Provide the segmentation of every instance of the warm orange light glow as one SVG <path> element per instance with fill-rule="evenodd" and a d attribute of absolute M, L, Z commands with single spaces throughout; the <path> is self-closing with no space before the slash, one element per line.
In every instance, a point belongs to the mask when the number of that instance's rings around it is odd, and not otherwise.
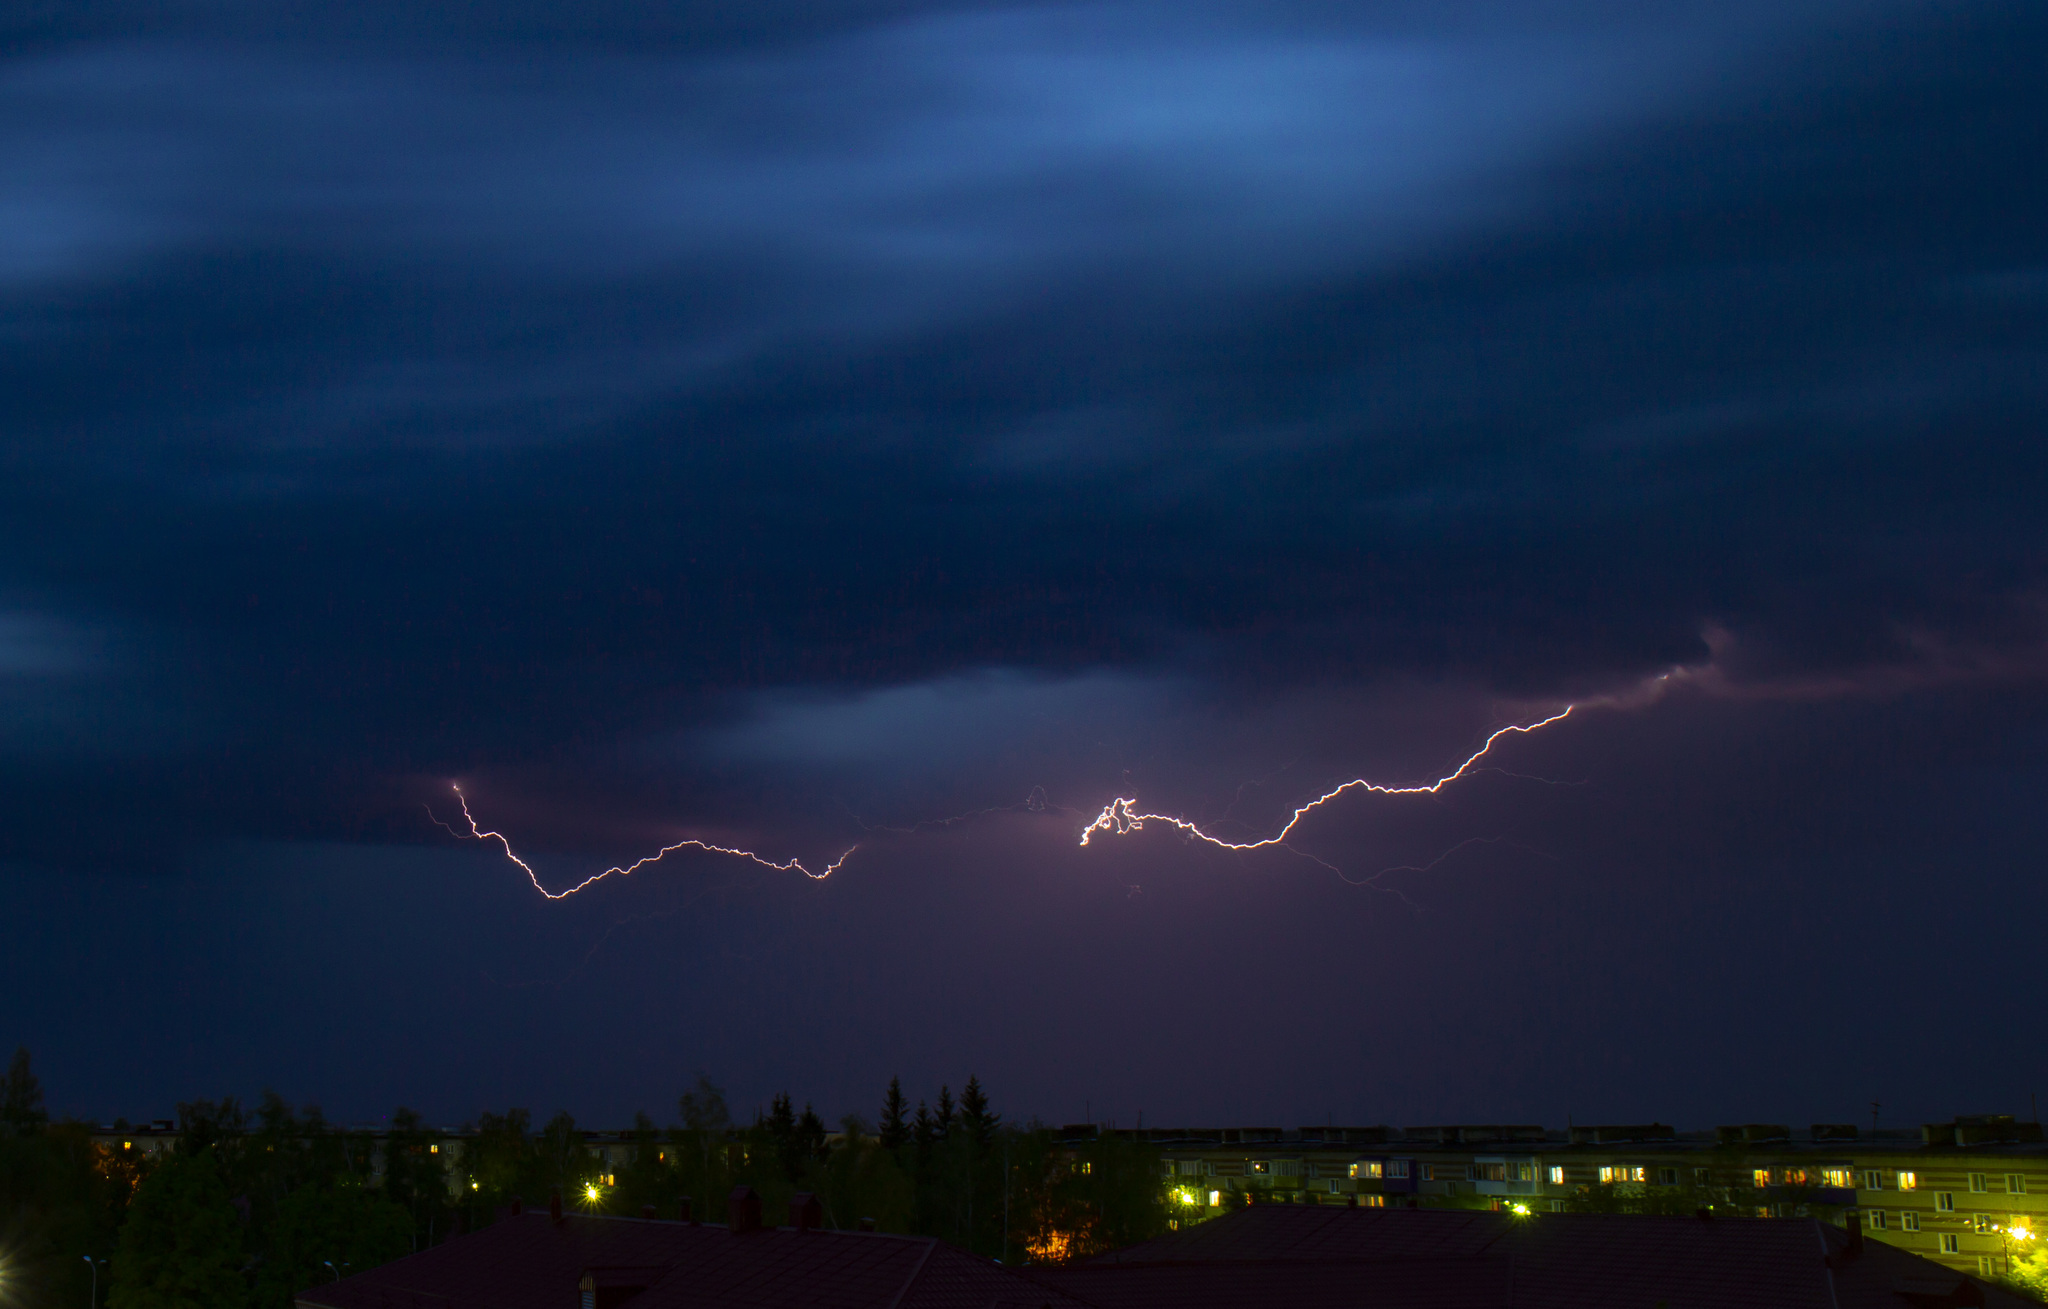
<path fill-rule="evenodd" d="M 1049 1230 L 1026 1244 L 1026 1250 L 1032 1260 L 1038 1262 L 1063 1262 L 1072 1256 L 1076 1242 L 1075 1234 L 1057 1230 Z"/>

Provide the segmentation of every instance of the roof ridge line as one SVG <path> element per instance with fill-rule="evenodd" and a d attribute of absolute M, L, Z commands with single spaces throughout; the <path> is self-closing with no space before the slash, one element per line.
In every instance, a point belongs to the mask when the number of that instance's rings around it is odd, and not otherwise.
<path fill-rule="evenodd" d="M 899 1309 L 933 1252 L 939 1244 L 936 1238 L 927 1237 L 925 1248 L 894 1298 L 890 1302 L 886 1309 Z"/>

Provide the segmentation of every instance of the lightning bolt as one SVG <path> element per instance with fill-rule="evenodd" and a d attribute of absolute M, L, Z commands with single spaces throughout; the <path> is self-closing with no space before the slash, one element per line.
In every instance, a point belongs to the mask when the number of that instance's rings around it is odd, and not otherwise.
<path fill-rule="evenodd" d="M 1168 824 L 1188 836 L 1225 850 L 1247 851 L 1283 845 L 1294 828 L 1307 814 L 1353 790 L 1386 795 L 1435 794 L 1467 774 L 1503 736 L 1532 733 L 1567 718 L 1576 706 L 1569 705 L 1560 712 L 1530 724 L 1504 726 L 1488 736 L 1480 748 L 1452 772 L 1429 784 L 1393 788 L 1360 777 L 1346 782 L 1296 808 L 1287 823 L 1274 835 L 1250 842 L 1234 842 L 1210 834 L 1191 821 L 1175 815 L 1139 812 L 1136 799 L 1122 796 L 1111 801 L 1081 833 L 1079 845 L 1088 847 L 1097 833 L 1123 835 L 1142 830 L 1148 822 Z"/>
<path fill-rule="evenodd" d="M 560 891 L 550 892 L 541 883 L 534 869 L 516 854 L 508 838 L 500 832 L 481 829 L 468 807 L 466 798 L 458 785 L 453 790 L 469 829 L 467 836 L 482 841 L 495 840 L 500 844 L 507 859 L 526 873 L 535 889 L 550 901 L 564 899 L 612 875 L 628 876 L 678 850 L 693 849 L 746 859 L 775 871 L 798 871 L 813 881 L 822 881 L 838 870 L 859 846 L 850 847 L 820 872 L 812 872 L 797 859 L 777 862 L 752 851 L 718 845 L 694 839 L 679 841 L 625 866 L 615 866 L 591 875 L 575 885 Z M 440 824 L 452 831 L 448 824 Z"/>

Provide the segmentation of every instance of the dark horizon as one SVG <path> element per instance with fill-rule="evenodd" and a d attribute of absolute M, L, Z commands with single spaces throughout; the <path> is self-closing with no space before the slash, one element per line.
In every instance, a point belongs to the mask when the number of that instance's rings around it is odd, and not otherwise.
<path fill-rule="evenodd" d="M 1004 1113 L 1222 1122 L 1869 1122 L 2029 1110 L 2048 1073 L 2033 1036 L 2048 768 L 2048 446 L 2048 15 L 2027 4 L 1078 4 L 785 0 L 735 16 L 716 4 L 106 4 L 0 16 L 0 895 L 0 979 L 55 1110 L 96 1120 L 268 1087 L 348 1121 L 410 1105 L 438 1122 L 516 1104 L 608 1124 L 670 1104 L 701 1068 L 746 1106 L 780 1091 L 864 1113 L 893 1073 L 926 1093 L 977 1072 Z M 1433 795 L 1348 794 L 1304 818 L 1282 849 L 1222 850 L 1167 828 L 1079 837 L 1118 798 L 1248 844 L 1345 779 L 1417 787 L 1570 704 Z M 550 901 L 498 849 L 459 836 L 454 786 L 554 890 L 682 840 L 754 851 L 787 870 L 695 848 Z"/>

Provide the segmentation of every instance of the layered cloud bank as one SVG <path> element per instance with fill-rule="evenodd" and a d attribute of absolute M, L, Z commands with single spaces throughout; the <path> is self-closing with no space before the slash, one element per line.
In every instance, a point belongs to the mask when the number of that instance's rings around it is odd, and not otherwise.
<path fill-rule="evenodd" d="M 1971 868 L 2025 843 L 2024 792 L 2043 667 L 2042 420 L 2048 409 L 2046 26 L 2028 6 L 974 5 L 731 6 L 97 8 L 7 19 L 0 89 L 0 768 L 9 798 L 0 852 L 27 879 L 203 873 L 223 841 L 443 842 L 422 811 L 462 778 L 496 823 L 559 860 L 610 862 L 690 834 L 811 859 L 869 840 L 879 870 L 938 858 L 886 843 L 972 813 L 1016 836 L 1004 877 L 1065 865 L 1077 825 L 1115 795 L 1260 832 L 1337 778 L 1430 779 L 1492 727 L 1584 702 L 1608 707 L 1431 810 L 1330 814 L 1299 871 L 1419 869 L 1453 848 L 1607 886 L 1692 884 L 1799 849 L 1771 878 L 1811 889 L 1977 831 Z M 1133 842 L 1113 895 L 1143 904 L 1179 853 Z M 1446 901 L 1391 873 L 1401 912 Z M 1868 787 L 1908 799 L 1875 822 Z"/>

